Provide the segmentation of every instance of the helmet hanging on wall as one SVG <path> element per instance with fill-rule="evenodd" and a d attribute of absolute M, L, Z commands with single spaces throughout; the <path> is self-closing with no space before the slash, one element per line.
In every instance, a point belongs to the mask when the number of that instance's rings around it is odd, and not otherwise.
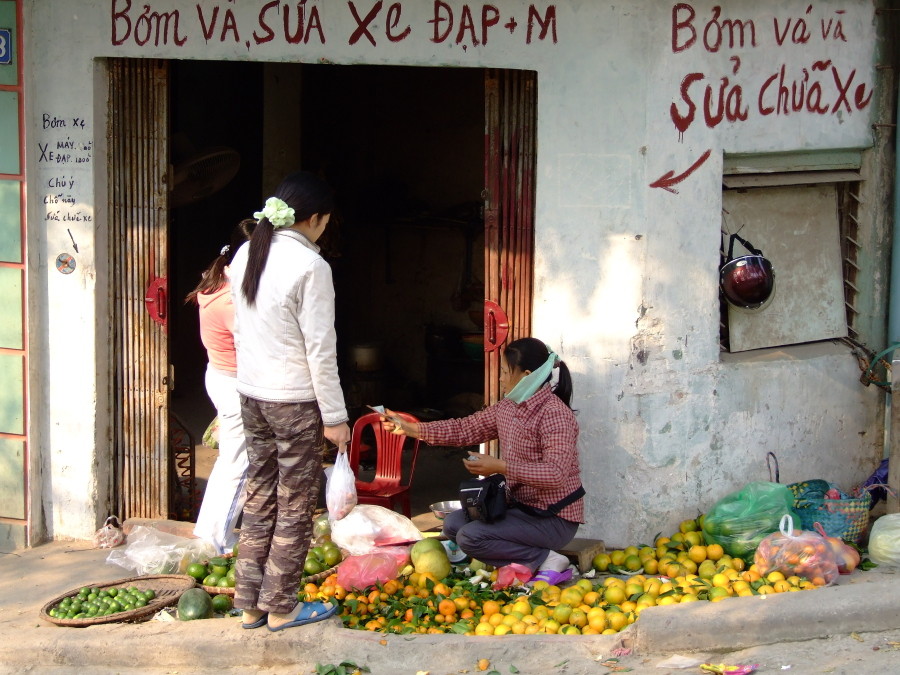
<path fill-rule="evenodd" d="M 775 287 L 775 276 L 774 269 L 770 261 L 764 257 L 762 253 L 737 234 L 731 234 L 727 260 L 720 270 L 720 289 L 728 303 L 741 310 L 759 310 L 768 305 L 774 295 Z M 737 257 L 733 256 L 734 241 L 737 240 L 746 247 L 750 254 Z"/>

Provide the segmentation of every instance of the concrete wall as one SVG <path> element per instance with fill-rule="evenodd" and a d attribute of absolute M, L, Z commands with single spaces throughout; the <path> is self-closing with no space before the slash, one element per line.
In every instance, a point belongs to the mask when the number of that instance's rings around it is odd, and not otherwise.
<path fill-rule="evenodd" d="M 753 153 L 873 147 L 873 123 L 883 111 L 882 75 L 875 70 L 877 18 L 872 2 L 732 2 L 722 11 L 715 2 L 533 3 L 503 0 L 486 5 L 455 1 L 376 3 L 306 2 L 304 40 L 292 45 L 283 33 L 282 16 L 295 26 L 299 3 L 69 0 L 65 3 L 35 0 L 26 3 L 28 106 L 29 243 L 32 261 L 33 437 L 41 458 L 43 499 L 50 536 L 86 536 L 95 529 L 107 474 L 105 386 L 105 289 L 94 282 L 105 270 L 104 157 L 104 57 L 285 61 L 520 68 L 538 72 L 535 334 L 557 348 L 574 373 L 589 521 L 580 535 L 600 537 L 612 546 L 646 541 L 751 480 L 767 479 L 765 452 L 774 451 L 781 461 L 781 482 L 823 477 L 848 488 L 867 477 L 882 455 L 882 394 L 860 384 L 857 362 L 846 347 L 829 343 L 722 358 L 718 342 L 718 278 L 722 153 Z M 805 87 L 805 104 L 821 112 L 779 110 L 777 92 L 783 81 Z M 882 271 L 866 302 L 875 326 L 883 324 L 885 278 Z M 887 241 L 887 225 L 881 221 L 866 231 L 874 271 L 884 269 L 874 247 Z M 78 245 L 76 272 L 65 277 L 54 269 L 54 258 L 72 247 L 69 231 Z M 883 208 L 890 188 L 880 170 L 881 182 L 870 186 L 870 208 Z M 703 97 L 708 85 L 713 106 L 707 116 Z M 49 151 L 69 153 L 68 162 L 49 157 Z M 720 121 L 715 105 L 723 95 L 726 107 Z"/>

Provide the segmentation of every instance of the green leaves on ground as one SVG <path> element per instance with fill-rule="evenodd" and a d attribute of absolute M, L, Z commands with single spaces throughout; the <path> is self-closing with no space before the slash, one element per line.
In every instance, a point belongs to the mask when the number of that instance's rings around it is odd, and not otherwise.
<path fill-rule="evenodd" d="M 351 661 L 342 661 L 339 665 L 329 664 L 316 664 L 315 675 L 357 675 L 370 672 L 370 669 L 366 666 L 359 666 Z"/>

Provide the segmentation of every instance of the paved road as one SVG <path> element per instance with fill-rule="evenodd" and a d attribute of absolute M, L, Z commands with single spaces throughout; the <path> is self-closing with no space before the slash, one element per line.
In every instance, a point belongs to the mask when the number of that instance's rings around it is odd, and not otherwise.
<path fill-rule="evenodd" d="M 368 666 L 374 675 L 395 675 L 475 673 L 478 659 L 487 658 L 498 673 L 604 674 L 611 671 L 606 660 L 620 653 L 618 664 L 636 673 L 700 673 L 698 668 L 659 667 L 660 663 L 675 656 L 732 664 L 759 663 L 759 672 L 875 674 L 900 672 L 900 577 L 887 570 L 856 572 L 830 588 L 776 596 L 728 599 L 723 602 L 649 608 L 631 628 L 615 636 L 509 636 L 484 638 L 449 635 L 397 636 L 342 629 L 337 619 L 279 633 L 241 630 L 238 619 L 170 623 L 108 624 L 76 629 L 59 627 L 41 620 L 37 612 L 46 601 L 82 584 L 109 581 L 132 575 L 126 569 L 105 563 L 108 552 L 91 548 L 89 542 L 55 542 L 24 551 L 0 556 L 0 673 L 149 673 L 269 673 L 276 675 L 314 672 L 316 665 L 349 661 Z"/>

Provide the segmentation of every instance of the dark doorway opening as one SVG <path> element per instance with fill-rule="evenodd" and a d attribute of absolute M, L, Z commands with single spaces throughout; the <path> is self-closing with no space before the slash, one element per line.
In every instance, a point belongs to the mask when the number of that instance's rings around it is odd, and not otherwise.
<path fill-rule="evenodd" d="M 321 244 L 324 256 L 332 265 L 336 288 L 340 375 L 352 422 L 370 404 L 383 404 L 428 419 L 468 414 L 480 408 L 484 399 L 484 367 L 481 332 L 484 291 L 484 227 L 482 210 L 484 181 L 484 72 L 474 69 L 278 64 L 275 76 L 269 63 L 179 61 L 171 63 L 171 128 L 173 165 L 188 150 L 226 146 L 240 154 L 240 167 L 231 182 L 211 195 L 171 210 L 169 354 L 176 371 L 170 406 L 198 440 L 215 412 L 202 387 L 207 358 L 199 339 L 196 309 L 181 302 L 228 239 L 232 226 L 260 208 L 281 175 L 273 166 L 321 172 L 337 190 L 338 210 Z M 434 501 L 454 498 L 462 470 L 460 450 L 425 450 L 421 453 L 413 493 L 414 511 Z"/>

